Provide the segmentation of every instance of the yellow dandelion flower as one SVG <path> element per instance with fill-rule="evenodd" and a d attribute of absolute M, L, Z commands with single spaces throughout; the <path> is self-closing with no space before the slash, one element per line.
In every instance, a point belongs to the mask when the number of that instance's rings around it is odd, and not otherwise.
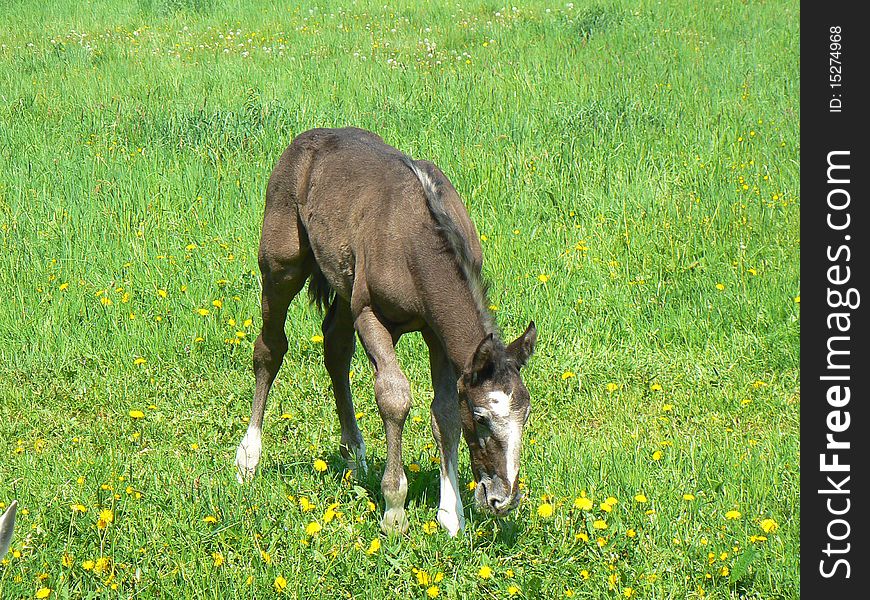
<path fill-rule="evenodd" d="M 422 527 L 424 532 L 429 535 L 433 534 L 437 531 L 438 527 L 438 523 L 435 521 L 429 521 L 424 523 Z"/>
<path fill-rule="evenodd" d="M 380 549 L 381 545 L 379 538 L 374 538 L 371 542 L 366 552 L 367 555 L 372 555 L 376 553 Z"/>
<path fill-rule="evenodd" d="M 637 534 L 635 530 L 631 528 L 629 528 L 626 532 L 626 536 L 630 538 L 632 538 L 636 537 Z"/>
<path fill-rule="evenodd" d="M 671 404 L 664 404 L 662 407 L 662 411 L 665 412 L 672 412 L 675 405 Z"/>
<path fill-rule="evenodd" d="M 682 495 L 683 500 L 688 501 L 693 501 L 695 500 L 695 496 L 691 493 L 687 493 Z"/>
<path fill-rule="evenodd" d="M 606 385 L 606 389 L 609 393 L 613 393 L 614 392 L 618 389 L 618 385 L 615 383 L 611 382 Z"/>
<path fill-rule="evenodd" d="M 313 536 L 322 530 L 322 526 L 316 521 L 312 521 L 306 526 L 305 531 L 308 536 Z"/>
<path fill-rule="evenodd" d="M 107 508 L 103 508 L 100 512 L 98 516 L 98 521 L 97 525 L 99 529 L 106 529 L 110 523 L 112 523 L 114 519 L 114 515 L 112 510 Z"/>
<path fill-rule="evenodd" d="M 283 593 L 287 586 L 287 580 L 283 576 L 279 575 L 275 579 L 273 583 L 273 587 L 277 593 Z"/>
<path fill-rule="evenodd" d="M 147 362 L 145 358 L 141 357 L 139 357 L 134 360 L 134 365 L 138 366 L 141 365 L 145 364 Z"/>
<path fill-rule="evenodd" d="M 634 500 L 639 503 L 645 503 L 649 500 L 647 498 L 644 494 L 640 493 L 636 495 L 635 494 Z"/>
<path fill-rule="evenodd" d="M 544 503 L 539 505 L 537 509 L 537 513 L 540 517 L 544 518 L 548 518 L 552 516 L 554 512 L 554 507 L 552 503 Z"/>
<path fill-rule="evenodd" d="M 321 459 L 316 459 L 313 464 L 314 470 L 321 473 L 327 471 L 328 467 L 327 463 Z"/>
<path fill-rule="evenodd" d="M 726 577 L 729 575 L 730 571 L 728 567 L 723 565 L 720 570 L 719 573 L 721 576 Z"/>
<path fill-rule="evenodd" d="M 576 377 L 576 373 L 569 371 L 565 371 L 561 376 L 562 380 L 567 380 L 567 379 Z"/>
<path fill-rule="evenodd" d="M 99 557 L 94 564 L 93 567 L 94 572 L 98 573 L 102 573 L 108 570 L 110 563 L 110 559 L 107 557 Z"/>
<path fill-rule="evenodd" d="M 267 551 L 263 550 L 260 550 L 261 559 L 267 564 L 271 564 L 272 560 L 271 554 Z"/>
<path fill-rule="evenodd" d="M 508 586 L 507 591 L 510 596 L 514 596 L 520 593 L 520 591 L 521 591 L 519 587 L 515 585 L 512 585 Z"/>
<path fill-rule="evenodd" d="M 800 295 L 798 295 L 793 298 L 794 302 L 799 304 L 800 302 Z"/>
<path fill-rule="evenodd" d="M 74 512 L 78 512 L 83 513 L 87 512 L 87 507 L 81 504 L 76 504 L 71 506 L 71 510 Z"/>
<path fill-rule="evenodd" d="M 580 496 L 574 500 L 574 507 L 580 510 L 585 510 L 587 511 L 592 509 L 594 505 L 591 499 L 585 496 Z"/>
<path fill-rule="evenodd" d="M 662 391 L 663 388 L 662 387 L 659 383 L 653 383 L 650 387 L 651 391 Z"/>
<path fill-rule="evenodd" d="M 44 587 L 37 590 L 35 594 L 35 598 L 39 599 L 43 599 L 47 598 L 51 595 L 52 589 Z"/>
<path fill-rule="evenodd" d="M 488 579 L 492 577 L 493 573 L 492 569 L 488 566 L 484 565 L 478 571 L 478 576 L 483 579 Z"/>
<path fill-rule="evenodd" d="M 720 283 L 717 283 L 715 286 L 717 290 L 722 291 L 726 288 L 725 287 L 724 284 Z"/>
<path fill-rule="evenodd" d="M 409 471 L 413 473 L 418 473 L 422 470 L 421 469 L 420 465 L 416 463 L 410 463 L 408 467 Z"/>
<path fill-rule="evenodd" d="M 547 274 L 543 274 L 538 275 L 537 279 L 540 283 L 544 284 L 548 282 L 550 278 Z"/>
<path fill-rule="evenodd" d="M 222 300 L 218 299 L 213 301 L 212 302 L 212 306 L 213 306 L 218 309 L 221 309 L 223 305 L 223 304 Z"/>
<path fill-rule="evenodd" d="M 735 510 L 730 510 L 725 513 L 725 518 L 729 520 L 735 520 L 740 519 L 742 515 L 739 511 Z"/>
<path fill-rule="evenodd" d="M 323 336 L 321 335 L 313 335 L 315 336 L 311 336 L 310 341 L 315 344 L 324 342 L 323 341 Z"/>
<path fill-rule="evenodd" d="M 166 290 L 164 289 L 158 289 L 157 291 L 157 295 L 161 298 L 166 298 L 167 296 L 168 295 Z"/>
<path fill-rule="evenodd" d="M 657 461 L 662 459 L 663 454 L 660 450 L 656 450 L 652 455 L 652 460 Z"/>
<path fill-rule="evenodd" d="M 212 553 L 213 562 L 213 566 L 218 567 L 224 564 L 225 560 L 221 552 Z"/>
<path fill-rule="evenodd" d="M 205 517 L 204 516 L 203 521 L 210 524 L 214 524 L 217 523 L 217 517 L 213 515 L 209 515 Z"/>
<path fill-rule="evenodd" d="M 336 510 L 340 505 L 339 503 L 334 503 L 329 505 L 323 516 L 323 521 L 326 525 L 333 520 L 337 516 L 343 513 Z"/>
<path fill-rule="evenodd" d="M 760 526 L 763 531 L 768 534 L 775 533 L 779 527 L 778 523 L 772 518 L 768 518 L 761 521 Z"/>
<path fill-rule="evenodd" d="M 74 561 L 73 562 L 73 557 L 66 553 L 65 552 L 62 556 L 62 566 L 68 568 L 72 566 Z"/>
<path fill-rule="evenodd" d="M 593 528 L 597 530 L 602 530 L 607 529 L 608 525 L 607 524 L 604 520 L 598 519 L 593 522 Z"/>
<path fill-rule="evenodd" d="M 473 491 L 476 487 L 477 484 L 476 481 L 471 480 L 473 481 L 469 481 L 467 485 L 467 489 L 470 491 Z"/>
<path fill-rule="evenodd" d="M 589 541 L 589 536 L 583 532 L 579 532 L 575 534 L 575 540 L 585 542 L 583 543 L 588 543 Z"/>
<path fill-rule="evenodd" d="M 69 283 L 65 283 L 67 282 L 60 284 L 59 288 L 57 288 L 61 291 L 65 291 L 69 287 Z"/>
<path fill-rule="evenodd" d="M 434 586 L 430 586 L 426 589 L 426 593 L 429 598 L 433 598 L 433 599 L 438 597 L 440 591 L 438 587 L 433 585 Z"/>
<path fill-rule="evenodd" d="M 308 497 L 300 497 L 298 501 L 301 508 L 303 512 L 308 512 L 314 509 L 315 505 L 309 501 Z"/>
<path fill-rule="evenodd" d="M 129 410 L 128 415 L 133 419 L 139 419 L 144 418 L 144 414 L 143 411 L 139 410 Z"/>
<path fill-rule="evenodd" d="M 195 311 L 201 316 L 208 316 L 211 312 L 207 309 L 203 308 L 199 308 Z"/>
<path fill-rule="evenodd" d="M 89 571 L 93 570 L 95 566 L 95 562 L 92 560 L 86 560 L 82 562 L 82 567 L 85 571 Z"/>

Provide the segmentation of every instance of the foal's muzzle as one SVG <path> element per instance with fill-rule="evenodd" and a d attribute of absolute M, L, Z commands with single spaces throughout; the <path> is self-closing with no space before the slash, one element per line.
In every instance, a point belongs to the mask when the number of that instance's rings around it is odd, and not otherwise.
<path fill-rule="evenodd" d="M 510 487 L 505 485 L 496 478 L 494 479 L 481 480 L 476 488 L 475 497 L 476 502 L 479 509 L 495 516 L 501 517 L 505 516 L 520 502 L 522 495 L 518 493 L 514 493 Z"/>

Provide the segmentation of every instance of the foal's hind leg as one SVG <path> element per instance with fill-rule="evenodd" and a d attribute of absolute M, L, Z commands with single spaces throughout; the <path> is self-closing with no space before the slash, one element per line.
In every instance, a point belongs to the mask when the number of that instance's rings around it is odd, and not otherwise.
<path fill-rule="evenodd" d="M 254 345 L 253 364 L 255 375 L 255 389 L 251 417 L 247 431 L 237 450 L 236 457 L 237 477 L 241 483 L 252 478 L 261 455 L 262 445 L 262 427 L 267 397 L 288 348 L 284 327 L 289 304 L 302 288 L 311 271 L 310 252 L 302 241 L 295 215 L 282 212 L 270 212 L 267 198 L 267 211 L 264 222 L 259 254 L 259 264 L 262 275 L 262 330 Z"/>
<path fill-rule="evenodd" d="M 408 485 L 402 462 L 402 430 L 411 406 L 410 384 L 400 369 L 396 356 L 391 333 L 367 305 L 357 314 L 354 325 L 375 371 L 375 394 L 378 407 L 384 425 L 387 449 L 386 466 L 381 485 L 386 507 L 380 527 L 386 532 L 396 531 L 405 533 L 409 525 L 404 506 Z"/>
<path fill-rule="evenodd" d="M 365 457 L 365 446 L 356 419 L 351 393 L 349 377 L 349 368 L 355 349 L 355 333 L 349 303 L 337 296 L 331 305 L 322 324 L 324 340 L 324 360 L 327 371 L 331 379 L 341 430 L 340 452 L 356 476 L 361 468 L 364 473 L 367 468 Z"/>
<path fill-rule="evenodd" d="M 253 364 L 255 375 L 255 390 L 250 421 L 245 435 L 238 447 L 236 456 L 237 478 L 242 482 L 252 479 L 260 459 L 262 448 L 262 429 L 267 397 L 288 348 L 284 325 L 289 304 L 305 283 L 305 278 L 301 276 L 291 277 L 280 282 L 269 281 L 264 275 L 262 298 L 262 307 L 263 327 L 254 345 Z"/>

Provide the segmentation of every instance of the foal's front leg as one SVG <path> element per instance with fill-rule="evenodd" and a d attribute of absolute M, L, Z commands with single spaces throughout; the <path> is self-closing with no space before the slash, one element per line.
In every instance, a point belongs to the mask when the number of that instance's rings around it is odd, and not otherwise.
<path fill-rule="evenodd" d="M 384 424 L 387 449 L 387 459 L 381 487 L 385 502 L 385 511 L 380 528 L 386 532 L 396 531 L 404 533 L 408 530 L 409 525 L 404 506 L 408 488 L 401 455 L 403 426 L 408 415 L 411 403 L 410 384 L 399 367 L 391 334 L 369 307 L 364 307 L 356 318 L 354 325 L 375 371 L 375 395 L 380 414 Z"/>
<path fill-rule="evenodd" d="M 429 348 L 430 365 L 434 390 L 434 399 L 431 406 L 431 427 L 440 455 L 440 496 L 437 520 L 451 536 L 455 536 L 464 528 L 465 522 L 463 504 L 460 496 L 458 480 L 458 448 L 461 436 L 461 427 L 458 407 L 457 376 L 447 357 L 440 340 L 430 332 L 424 332 L 424 338 Z"/>

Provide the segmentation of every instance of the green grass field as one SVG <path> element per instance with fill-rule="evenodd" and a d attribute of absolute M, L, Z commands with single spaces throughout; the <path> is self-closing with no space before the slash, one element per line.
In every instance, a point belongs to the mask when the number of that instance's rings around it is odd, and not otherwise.
<path fill-rule="evenodd" d="M 1 598 L 797 598 L 799 580 L 800 107 L 798 2 L 533 1 L 518 8 L 482 0 L 467 4 L 339 0 L 335 3 L 210 0 L 145 0 L 36 3 L 0 0 L 5 25 L 0 36 L 0 503 L 21 502 L 13 548 L 0 565 Z M 425 346 L 417 334 L 404 337 L 398 348 L 416 399 L 404 435 L 411 529 L 407 537 L 384 537 L 378 530 L 384 439 L 367 362 L 360 348 L 351 367 L 355 399 L 372 469 L 366 481 L 347 480 L 337 449 L 339 430 L 319 342 L 320 318 L 299 296 L 287 320 L 290 349 L 267 406 L 262 467 L 251 486 L 237 485 L 233 461 L 250 412 L 252 343 L 260 329 L 257 257 L 265 185 L 273 165 L 293 136 L 311 127 L 348 125 L 372 129 L 392 145 L 440 165 L 462 195 L 482 238 L 492 303 L 505 337 L 513 340 L 533 318 L 539 329 L 538 349 L 524 375 L 533 403 L 520 473 L 527 497 L 511 517 L 501 521 L 477 514 L 466 489 L 467 530 L 455 540 L 435 527 L 439 470 L 428 422 L 431 389 Z M 459 472 L 463 486 L 472 479 L 463 442 Z"/>

